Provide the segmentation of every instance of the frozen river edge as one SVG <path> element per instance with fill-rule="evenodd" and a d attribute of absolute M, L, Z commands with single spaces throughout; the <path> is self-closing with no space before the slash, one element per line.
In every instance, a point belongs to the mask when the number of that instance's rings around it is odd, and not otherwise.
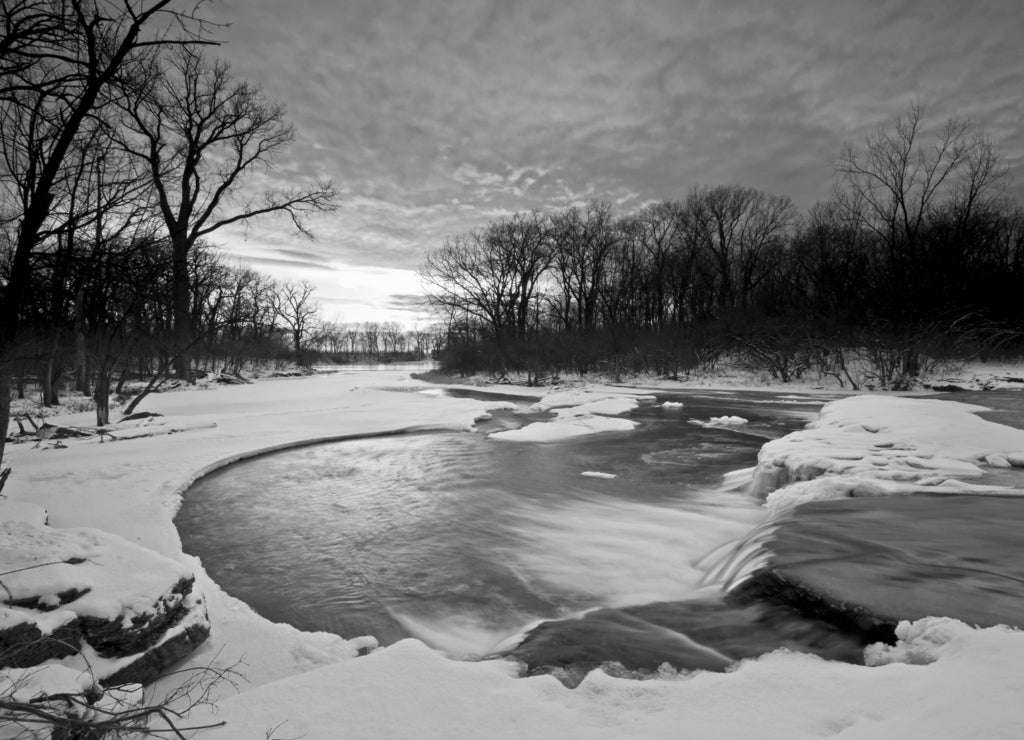
<path fill-rule="evenodd" d="M 827 732 L 845 737 L 908 737 L 1014 736 L 1020 734 L 1024 717 L 1017 707 L 1024 647 L 1020 633 L 999 627 L 977 630 L 944 622 L 907 625 L 901 650 L 929 666 L 894 663 L 876 669 L 833 663 L 802 655 L 776 653 L 742 664 L 728 675 L 696 674 L 687 679 L 632 682 L 594 673 L 573 693 L 548 677 L 514 680 L 515 666 L 494 662 L 474 664 L 450 662 L 416 641 L 405 641 L 358 660 L 346 660 L 367 644 L 266 622 L 211 583 L 198 562 L 183 555 L 171 520 L 182 490 L 203 469 L 256 449 L 296 443 L 313 438 L 380 432 L 416 425 L 468 429 L 489 405 L 478 401 L 378 390 L 387 384 L 417 390 L 428 387 L 396 372 L 312 377 L 154 396 L 147 407 L 193 430 L 174 435 L 55 449 L 12 448 L 8 497 L 45 506 L 55 527 L 86 526 L 113 532 L 196 568 L 198 589 L 207 595 L 213 627 L 212 637 L 190 662 L 230 665 L 242 658 L 248 683 L 237 696 L 225 687 L 216 719 L 229 723 L 210 737 L 259 737 L 282 722 L 285 736 L 336 737 L 339 727 L 350 737 L 520 737 L 525 735 L 573 737 L 676 736 L 681 725 L 699 737 L 812 737 Z M 992 431 L 995 444 L 987 445 L 956 423 L 950 425 L 971 445 L 967 460 L 977 462 L 977 453 L 1011 455 L 1024 448 L 1005 426 Z M 850 418 L 875 416 L 866 397 L 849 400 Z M 535 395 L 537 390 L 502 387 L 501 391 Z M 950 448 L 941 459 L 958 460 L 949 442 L 938 441 Z"/>

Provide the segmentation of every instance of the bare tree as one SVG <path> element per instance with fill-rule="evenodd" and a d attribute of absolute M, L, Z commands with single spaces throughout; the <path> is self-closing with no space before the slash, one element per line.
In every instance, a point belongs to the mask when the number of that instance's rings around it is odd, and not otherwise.
<path fill-rule="evenodd" d="M 275 292 L 274 308 L 276 317 L 282 322 L 292 338 L 294 352 L 297 360 L 300 358 L 303 340 L 319 315 L 321 305 L 312 298 L 316 287 L 308 281 L 304 280 L 298 283 L 289 281 L 280 284 Z"/>
<path fill-rule="evenodd" d="M 400 343 L 404 349 L 404 340 L 402 324 L 392 321 L 381 323 L 381 336 L 385 354 L 391 353 L 392 355 L 398 353 Z"/>
<path fill-rule="evenodd" d="M 253 175 L 271 166 L 275 157 L 293 140 L 293 128 L 285 122 L 285 106 L 267 100 L 256 85 L 234 79 L 226 62 L 207 60 L 198 49 L 183 47 L 165 64 L 155 67 L 134 98 L 126 103 L 126 149 L 147 164 L 163 221 L 172 245 L 175 330 L 179 347 L 191 345 L 193 328 L 189 318 L 188 256 L 197 241 L 226 226 L 274 214 L 285 214 L 301 236 L 312 237 L 306 220 L 307 216 L 335 209 L 335 189 L 327 180 L 308 188 L 267 189 L 258 202 L 246 199 L 242 186 Z M 175 372 L 181 377 L 189 377 L 190 363 L 188 352 L 182 352 Z"/>
<path fill-rule="evenodd" d="M 448 323 L 453 326 L 466 323 L 466 317 L 486 324 L 500 349 L 511 338 L 525 336 L 539 296 L 538 286 L 552 259 L 544 216 L 538 213 L 516 215 L 491 224 L 486 230 L 452 238 L 440 249 L 429 254 L 421 273 L 431 305 L 448 316 Z"/>
<path fill-rule="evenodd" d="M 552 259 L 557 273 L 562 301 L 561 311 L 563 323 L 567 329 L 574 328 L 578 331 L 589 332 L 595 328 L 598 312 L 599 296 L 609 255 L 616 244 L 618 235 L 615 229 L 610 204 L 603 202 L 592 202 L 583 209 L 573 207 L 554 216 L 551 224 Z"/>
<path fill-rule="evenodd" d="M 686 208 L 701 241 L 702 249 L 715 281 L 719 312 L 734 308 L 745 308 L 753 292 L 768 276 L 778 263 L 778 255 L 797 214 L 796 207 L 788 197 L 772 195 L 750 188 L 738 186 L 721 186 L 713 188 L 694 189 L 686 201 Z"/>
<path fill-rule="evenodd" d="M 53 233 L 51 218 L 56 194 L 66 171 L 67 161 L 87 120 L 100 108 L 120 98 L 124 83 L 149 64 L 154 54 L 166 48 L 206 43 L 207 24 L 196 15 L 199 4 L 191 3 L 184 12 L 173 8 L 173 0 L 11 0 L 0 7 L 4 35 L 0 41 L 0 138 L 4 143 L 4 154 L 0 169 L 0 218 L 17 224 L 7 283 L 0 304 L 0 363 L 4 363 L 21 330 L 20 317 L 31 282 L 31 253 Z M 9 373 L 0 370 L 0 461 L 9 417 Z"/>
<path fill-rule="evenodd" d="M 362 340 L 365 353 L 368 359 L 372 358 L 380 361 L 380 341 L 381 327 L 379 322 L 364 322 L 359 336 Z"/>
<path fill-rule="evenodd" d="M 860 148 L 848 142 L 835 166 L 838 177 L 836 200 L 880 239 L 886 250 L 892 284 L 912 288 L 912 277 L 917 275 L 921 264 L 924 233 L 932 216 L 942 207 L 952 207 L 965 224 L 973 214 L 1001 192 L 1005 182 L 1006 170 L 1000 163 L 991 142 L 968 121 L 950 118 L 930 137 L 925 130 L 925 107 L 915 103 L 906 114 L 897 116 L 891 128 L 880 127 Z"/>

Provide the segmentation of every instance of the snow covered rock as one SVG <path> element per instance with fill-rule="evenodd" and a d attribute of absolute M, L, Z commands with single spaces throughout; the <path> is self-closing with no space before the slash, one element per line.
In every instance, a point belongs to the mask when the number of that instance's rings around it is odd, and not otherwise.
<path fill-rule="evenodd" d="M 152 551 L 111 534 L 91 529 L 56 529 L 22 521 L 0 521 L 0 662 L 0 666 L 31 666 L 46 660 L 77 654 L 85 658 L 100 680 L 112 683 L 148 681 L 199 645 L 210 632 L 203 600 L 192 593 L 194 577 L 189 569 Z"/>
<path fill-rule="evenodd" d="M 848 495 L 880 495 L 921 492 L 967 493 L 979 491 L 978 486 L 963 480 L 984 476 L 982 464 L 992 467 L 1008 467 L 1024 461 L 1024 431 L 988 421 L 976 415 L 985 407 L 939 400 L 882 396 L 858 396 L 831 402 L 821 410 L 819 419 L 802 430 L 768 442 L 761 449 L 751 483 L 752 493 L 764 497 L 778 490 L 773 505 L 788 509 L 780 500 L 792 494 L 801 499 L 834 497 L 841 487 Z M 842 486 L 832 485 L 835 478 L 842 478 Z M 999 486 L 983 486 L 984 490 L 993 491 Z M 808 481 L 806 486 L 790 485 Z"/>
<path fill-rule="evenodd" d="M 762 567 L 732 591 L 735 595 L 787 603 L 802 614 L 813 614 L 845 630 L 853 630 L 891 641 L 898 622 L 940 615 L 983 627 L 999 625 L 1024 626 L 1024 545 L 1019 534 L 1024 518 L 1024 501 L 1020 497 L 917 494 L 803 503 L 773 524 L 770 540 L 762 544 L 768 555 Z"/>

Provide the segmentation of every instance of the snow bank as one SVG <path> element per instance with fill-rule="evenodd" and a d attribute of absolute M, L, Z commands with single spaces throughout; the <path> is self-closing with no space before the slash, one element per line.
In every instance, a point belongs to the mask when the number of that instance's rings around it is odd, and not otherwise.
<path fill-rule="evenodd" d="M 763 445 L 750 481 L 752 493 L 765 497 L 769 511 L 776 514 L 804 501 L 856 496 L 874 496 L 920 492 L 971 493 L 1003 491 L 998 485 L 984 485 L 967 481 L 983 476 L 986 467 L 1004 467 L 1024 462 L 1024 431 L 984 420 L 975 414 L 985 407 L 930 399 L 883 396 L 857 396 L 826 404 L 817 420 L 799 431 Z"/>
<path fill-rule="evenodd" d="M 4 493 L 48 509 L 54 527 L 93 526 L 114 532 L 178 560 L 196 571 L 196 589 L 207 597 L 214 633 L 187 665 L 239 666 L 249 681 L 238 693 L 222 687 L 210 715 L 193 714 L 187 722 L 226 721 L 225 728 L 201 734 L 202 738 L 266 737 L 273 727 L 275 737 L 360 738 L 680 737 L 727 738 L 946 738 L 1023 736 L 1024 634 L 1003 628 L 977 630 L 954 624 L 912 622 L 901 634 L 904 650 L 877 648 L 872 667 L 829 662 L 811 656 L 780 651 L 740 664 L 730 674 L 700 673 L 640 682 L 593 672 L 573 691 L 549 676 L 518 678 L 516 665 L 499 661 L 457 663 L 411 639 L 350 660 L 373 641 L 307 633 L 266 621 L 211 582 L 196 559 L 182 554 L 171 520 L 181 489 L 201 471 L 262 448 L 295 444 L 303 440 L 421 425 L 466 428 L 491 406 L 486 402 L 383 391 L 383 384 L 410 391 L 427 387 L 396 372 L 327 375 L 154 396 L 145 405 L 175 423 L 218 424 L 177 434 L 108 443 L 72 443 L 59 451 L 10 446 L 13 474 Z M 815 427 L 766 447 L 757 469 L 763 492 L 819 475 L 841 490 L 890 492 L 938 478 L 984 470 L 983 455 L 1002 455 L 1008 462 L 1024 452 L 1024 433 L 984 422 L 956 403 L 858 397 L 827 406 Z M 915 482 L 871 474 L 891 465 L 915 477 Z M 156 694 L 175 686 L 173 677 L 153 688 Z M 562 400 L 570 407 L 596 399 Z"/>
<path fill-rule="evenodd" d="M 895 663 L 874 668 L 827 661 L 811 656 L 780 651 L 743 663 L 729 674 L 699 672 L 643 682 L 613 677 L 596 670 L 575 690 L 567 689 L 551 676 L 516 678 L 516 665 L 507 662 L 455 663 L 415 641 L 405 640 L 364 658 L 335 664 L 224 700 L 215 714 L 193 718 L 226 720 L 225 730 L 211 733 L 212 738 L 261 737 L 267 728 L 279 726 L 283 736 L 325 740 L 337 737 L 340 727 L 348 738 L 624 738 L 727 738 L 750 737 L 792 740 L 804 738 L 918 738 L 1017 737 L 1024 731 L 1024 710 L 1019 709 L 1019 693 L 1024 686 L 1019 667 L 1024 659 L 1024 634 L 995 629 L 965 630 L 956 645 L 928 666 Z"/>

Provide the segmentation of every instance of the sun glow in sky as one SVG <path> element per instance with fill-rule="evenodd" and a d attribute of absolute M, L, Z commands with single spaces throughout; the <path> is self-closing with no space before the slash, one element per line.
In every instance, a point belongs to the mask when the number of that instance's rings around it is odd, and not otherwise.
<path fill-rule="evenodd" d="M 225 43 L 214 52 L 230 61 L 237 76 L 260 84 L 271 98 L 285 102 L 297 138 L 270 175 L 285 187 L 331 177 L 340 193 L 340 208 L 311 222 L 317 242 L 296 237 L 286 220 L 268 220 L 217 234 L 227 253 L 279 278 L 313 280 L 326 317 L 343 321 L 397 320 L 410 325 L 428 320 L 417 307 L 419 265 L 447 238 L 516 211 L 561 208 L 598 197 L 624 214 L 652 200 L 681 199 L 696 185 L 741 184 L 792 197 L 803 209 L 829 195 L 833 164 L 845 140 L 859 142 L 917 100 L 934 123 L 955 115 L 976 122 L 996 142 L 1010 171 L 1012 195 L 1024 202 L 1024 102 L 1019 91 L 1024 65 L 1024 7 L 1016 0 L 984 0 L 968 3 L 915 0 L 777 0 L 771 2 L 648 0 L 462 0 L 416 3 L 403 0 L 224 0 L 204 6 L 206 15 L 230 25 L 219 34 Z"/>

